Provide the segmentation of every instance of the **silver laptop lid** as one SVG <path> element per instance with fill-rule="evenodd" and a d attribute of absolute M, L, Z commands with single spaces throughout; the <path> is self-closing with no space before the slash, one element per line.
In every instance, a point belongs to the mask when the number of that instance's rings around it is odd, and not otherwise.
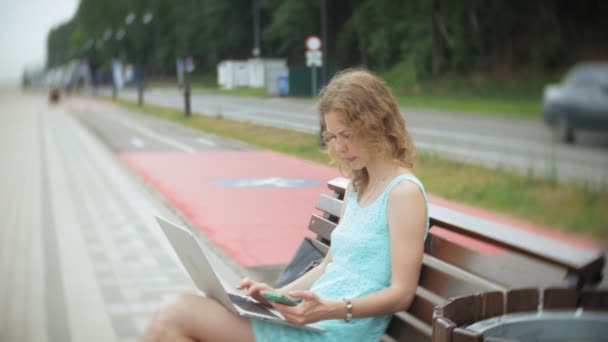
<path fill-rule="evenodd" d="M 202 291 L 207 296 L 219 301 L 226 307 L 238 313 L 215 272 L 207 257 L 192 232 L 185 228 L 177 225 L 159 216 L 155 216 L 156 219 L 188 273 L 198 289 Z"/>

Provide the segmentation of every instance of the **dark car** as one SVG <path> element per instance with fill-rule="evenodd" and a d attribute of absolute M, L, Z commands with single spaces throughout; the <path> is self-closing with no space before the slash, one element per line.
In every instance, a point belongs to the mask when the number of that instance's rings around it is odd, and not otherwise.
<path fill-rule="evenodd" d="M 552 127 L 556 136 L 559 140 L 571 143 L 575 141 L 575 130 L 608 130 L 608 63 L 584 63 L 576 66 L 565 76 L 561 83 L 545 86 L 543 100 L 543 120 Z"/>

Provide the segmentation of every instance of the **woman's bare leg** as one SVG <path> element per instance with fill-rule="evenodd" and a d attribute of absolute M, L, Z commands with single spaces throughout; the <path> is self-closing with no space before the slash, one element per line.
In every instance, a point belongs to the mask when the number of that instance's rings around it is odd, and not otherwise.
<path fill-rule="evenodd" d="M 210 341 L 255 341 L 252 328 L 249 319 L 240 316 L 228 310 L 221 304 L 210 298 L 192 295 L 180 295 L 176 299 L 165 305 L 153 315 L 141 341 L 199 341 L 203 342 Z"/>

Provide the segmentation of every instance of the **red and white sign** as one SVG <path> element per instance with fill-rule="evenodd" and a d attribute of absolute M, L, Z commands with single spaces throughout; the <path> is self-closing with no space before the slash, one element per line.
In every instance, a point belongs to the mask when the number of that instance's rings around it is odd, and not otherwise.
<path fill-rule="evenodd" d="M 307 50 L 312 51 L 316 51 L 320 50 L 322 46 L 322 42 L 320 38 L 317 36 L 308 36 L 306 40 L 306 46 Z"/>

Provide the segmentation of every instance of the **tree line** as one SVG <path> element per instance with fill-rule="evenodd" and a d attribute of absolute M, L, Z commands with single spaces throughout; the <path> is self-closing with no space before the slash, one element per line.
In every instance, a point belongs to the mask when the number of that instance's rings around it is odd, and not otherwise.
<path fill-rule="evenodd" d="M 196 73 L 207 74 L 214 72 L 218 62 L 225 59 L 244 59 L 251 58 L 258 27 L 260 56 L 287 58 L 289 65 L 305 65 L 305 40 L 308 35 L 322 35 L 322 15 L 326 12 L 326 63 L 338 69 L 356 65 L 364 65 L 374 70 L 383 71 L 399 66 L 414 78 L 430 77 L 448 72 L 468 73 L 473 71 L 508 72 L 524 67 L 531 67 L 549 70 L 560 68 L 582 59 L 608 59 L 608 2 L 600 0 L 569 1 L 565 0 L 530 0 L 524 1 L 492 0 L 250 0 L 82 0 L 73 19 L 49 31 L 47 43 L 47 67 L 51 68 L 76 58 L 87 58 L 92 68 L 107 68 L 111 59 L 117 57 L 132 63 L 143 63 L 156 75 L 174 74 L 176 57 L 192 56 L 196 62 Z M 142 21 L 145 14 L 149 15 L 147 24 Z M 129 14 L 133 22 L 128 23 Z"/>

